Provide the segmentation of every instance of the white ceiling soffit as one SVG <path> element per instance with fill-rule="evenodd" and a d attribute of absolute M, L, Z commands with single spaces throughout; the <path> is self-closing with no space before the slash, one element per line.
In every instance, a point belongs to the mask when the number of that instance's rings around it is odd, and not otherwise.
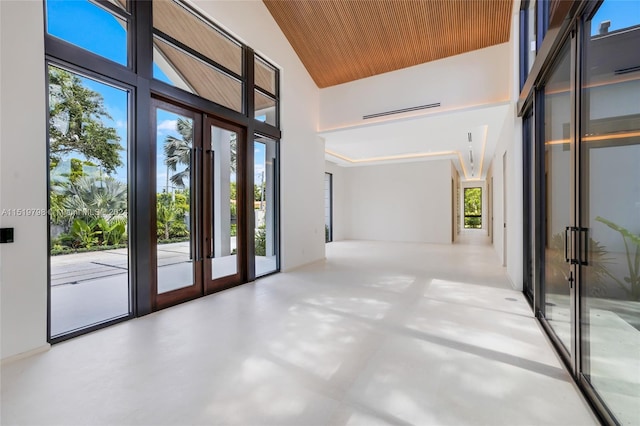
<path fill-rule="evenodd" d="M 333 130 L 318 133 L 325 141 L 325 156 L 327 160 L 346 167 L 363 166 L 390 163 L 451 159 L 463 179 L 470 180 L 484 180 L 509 111 L 509 101 L 489 105 L 439 113 L 432 113 L 417 117 L 403 118 Z M 471 132 L 471 142 L 468 141 Z"/>

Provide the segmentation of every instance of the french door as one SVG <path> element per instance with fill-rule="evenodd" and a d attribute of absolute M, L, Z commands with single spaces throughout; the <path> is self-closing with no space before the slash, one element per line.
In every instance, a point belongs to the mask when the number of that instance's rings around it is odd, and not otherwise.
<path fill-rule="evenodd" d="M 217 120 L 204 114 L 155 99 L 152 104 L 155 140 L 153 177 L 155 214 L 150 227 L 156 243 L 152 244 L 153 282 L 153 308 L 159 309 L 242 283 L 245 258 L 243 215 L 238 213 L 244 203 L 241 178 L 244 173 L 241 169 L 245 136 L 243 128 Z"/>

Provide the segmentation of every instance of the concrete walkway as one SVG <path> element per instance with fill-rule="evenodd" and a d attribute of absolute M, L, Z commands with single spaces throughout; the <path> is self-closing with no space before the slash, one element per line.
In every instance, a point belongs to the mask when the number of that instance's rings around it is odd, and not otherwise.
<path fill-rule="evenodd" d="M 128 248 L 61 255 L 51 257 L 51 335 L 55 336 L 112 319 L 128 315 L 130 311 L 129 297 Z M 158 291 L 162 293 L 188 286 L 193 285 L 193 270 L 188 241 L 159 245 L 157 253 L 158 265 Z M 212 276 L 217 279 L 237 272 L 236 255 L 214 258 Z M 258 275 L 276 270 L 276 261 L 274 257 L 256 257 L 256 271 Z"/>

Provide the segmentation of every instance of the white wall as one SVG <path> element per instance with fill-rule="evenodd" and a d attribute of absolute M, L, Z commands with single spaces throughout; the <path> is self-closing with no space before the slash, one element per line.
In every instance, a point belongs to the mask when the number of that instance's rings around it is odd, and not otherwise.
<path fill-rule="evenodd" d="M 339 166 L 332 162 L 326 161 L 325 166 L 325 171 L 333 175 L 333 241 L 338 241 L 346 239 L 347 229 L 348 224 L 347 199 L 346 193 L 347 191 L 347 186 L 345 173 L 347 169 Z"/>
<path fill-rule="evenodd" d="M 323 202 L 324 156 L 324 143 L 316 134 L 318 127 L 319 105 L 319 90 L 315 84 L 262 1 L 200 1 L 191 2 L 219 24 L 256 51 L 280 67 L 281 126 L 283 133 L 280 152 L 281 158 L 281 264 L 284 271 L 322 259 L 325 255 Z"/>
<path fill-rule="evenodd" d="M 523 178 L 522 153 L 522 120 L 517 116 L 516 105 L 519 94 L 518 67 L 518 43 L 519 23 L 518 12 L 519 2 L 515 1 L 512 13 L 512 21 L 511 36 L 509 44 L 508 78 L 511 103 L 510 110 L 503 125 L 492 162 L 492 174 L 494 178 L 493 206 L 494 224 L 494 247 L 502 263 L 505 259 L 504 235 L 505 229 L 502 224 L 506 223 L 506 266 L 507 274 L 514 288 L 521 291 L 523 287 Z M 506 183 L 507 198 L 504 200 L 503 188 Z M 506 176 L 503 172 L 503 162 L 506 157 Z M 504 204 L 506 200 L 506 217 L 504 213 Z"/>
<path fill-rule="evenodd" d="M 46 209 L 46 127 L 43 10 L 42 3 L 37 1 L 0 1 L 0 211 L 12 209 Z M 46 346 L 47 300 L 47 215 L 27 216 L 16 216 L 5 211 L 0 217 L 0 227 L 15 227 L 15 243 L 0 245 L 0 286 L 1 358 L 7 357 Z"/>
<path fill-rule="evenodd" d="M 433 110 L 435 112 L 506 101 L 509 97 L 509 89 L 505 82 L 509 80 L 509 42 L 498 45 L 435 61 L 323 89 L 320 93 L 320 130 L 326 130 L 341 127 L 362 124 L 364 115 L 440 102 L 442 106 Z M 367 123 L 378 121 L 370 118 Z"/>
<path fill-rule="evenodd" d="M 347 239 L 389 241 L 441 243 L 450 243 L 451 217 L 451 160 L 446 160 L 345 168 L 346 182 L 348 190 L 346 194 L 348 227 L 345 235 Z"/>

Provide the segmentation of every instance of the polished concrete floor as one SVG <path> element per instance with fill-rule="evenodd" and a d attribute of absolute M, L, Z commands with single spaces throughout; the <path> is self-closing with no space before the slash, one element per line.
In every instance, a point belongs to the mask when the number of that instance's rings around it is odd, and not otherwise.
<path fill-rule="evenodd" d="M 216 424 L 259 425 L 375 425 L 379 424 L 454 425 L 585 425 L 598 424 L 545 337 L 521 293 L 513 290 L 492 248 L 467 235 L 468 244 L 442 245 L 363 242 L 337 242 L 327 245 L 327 260 L 292 272 L 273 275 L 252 283 L 136 319 L 54 346 L 51 351 L 2 365 L 1 423 L 5 425 L 159 425 Z"/>

